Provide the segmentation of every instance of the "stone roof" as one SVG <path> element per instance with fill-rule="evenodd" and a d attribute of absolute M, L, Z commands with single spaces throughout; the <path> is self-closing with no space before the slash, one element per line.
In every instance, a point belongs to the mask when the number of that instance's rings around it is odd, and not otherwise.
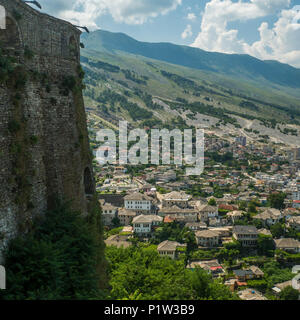
<path fill-rule="evenodd" d="M 137 215 L 138 214 L 134 211 L 123 208 L 121 209 L 119 209 L 118 214 L 118 216 L 133 216 L 133 217 Z"/>
<path fill-rule="evenodd" d="M 198 231 L 195 233 L 196 237 L 203 238 L 209 238 L 218 237 L 219 235 L 219 233 L 215 231 L 209 230 L 200 230 L 202 231 Z"/>
<path fill-rule="evenodd" d="M 207 270 L 210 270 L 211 268 L 222 267 L 219 263 L 217 259 L 213 259 L 215 260 L 201 261 L 194 261 L 190 263 L 187 267 L 188 268 L 193 268 L 200 267 Z"/>
<path fill-rule="evenodd" d="M 98 196 L 100 200 L 103 200 L 107 203 L 109 203 L 117 207 L 122 207 L 124 203 L 124 196 L 119 194 L 99 194 L 99 196 Z"/>
<path fill-rule="evenodd" d="M 132 223 L 147 223 L 158 222 L 162 222 L 163 220 L 163 218 L 159 216 L 155 215 L 141 215 L 134 217 Z"/>
<path fill-rule="evenodd" d="M 114 210 L 119 209 L 117 207 L 112 205 L 113 204 L 108 203 L 104 203 L 102 206 L 102 210 Z"/>
<path fill-rule="evenodd" d="M 235 210 L 230 212 L 229 213 L 228 211 L 227 216 L 234 217 L 242 217 L 243 215 L 243 211 Z"/>
<path fill-rule="evenodd" d="M 130 236 L 126 235 L 114 235 L 108 238 L 108 239 L 104 241 L 107 246 L 114 246 L 119 248 L 122 247 L 126 248 L 132 245 L 131 242 L 127 241 Z"/>
<path fill-rule="evenodd" d="M 202 205 L 199 209 L 200 212 L 215 212 L 219 209 L 215 206 L 213 206 L 206 204 L 208 205 Z"/>
<path fill-rule="evenodd" d="M 187 194 L 184 192 L 172 191 L 174 192 L 169 193 L 164 195 L 163 198 L 166 201 L 189 201 L 192 197 L 192 196 Z"/>
<path fill-rule="evenodd" d="M 160 211 L 162 213 L 172 214 L 173 213 L 197 213 L 197 210 L 192 208 L 180 208 L 177 206 L 173 206 L 171 207 L 162 207 Z"/>
<path fill-rule="evenodd" d="M 250 270 L 257 276 L 264 276 L 264 272 L 259 268 L 256 266 L 250 266 L 249 269 Z"/>
<path fill-rule="evenodd" d="M 263 228 L 261 229 L 260 230 L 259 228 L 258 233 L 263 235 L 272 236 L 272 232 L 271 234 L 270 230 Z"/>
<path fill-rule="evenodd" d="M 176 251 L 177 247 L 182 246 L 180 243 L 173 241 L 171 241 L 167 240 L 162 242 L 158 245 L 157 250 L 160 251 Z"/>
<path fill-rule="evenodd" d="M 288 220 L 289 223 L 296 224 L 300 225 L 300 216 L 296 216 L 292 217 L 289 219 Z"/>
<path fill-rule="evenodd" d="M 283 238 L 275 240 L 276 248 L 300 248 L 300 241 L 296 240 L 292 238 Z"/>
<path fill-rule="evenodd" d="M 257 234 L 258 232 L 256 227 L 254 226 L 248 226 L 238 225 L 233 227 L 233 233 L 242 234 Z"/>
<path fill-rule="evenodd" d="M 207 228 L 207 227 L 206 223 L 202 222 L 189 222 L 185 224 L 185 227 L 190 228 L 190 227 L 201 228 Z"/>
<path fill-rule="evenodd" d="M 253 217 L 255 219 L 267 220 L 268 219 L 279 219 L 281 215 L 281 212 L 277 209 L 273 208 L 269 208 L 267 209 L 261 213 Z"/>
<path fill-rule="evenodd" d="M 287 287 L 290 286 L 292 286 L 292 280 L 288 280 L 290 281 L 287 281 L 280 283 L 274 285 L 274 287 L 279 288 L 281 290 L 282 290 Z"/>
<path fill-rule="evenodd" d="M 233 273 L 238 277 L 244 277 L 248 275 L 253 275 L 253 271 L 249 269 L 244 270 L 240 269 L 236 270 L 234 270 Z"/>
<path fill-rule="evenodd" d="M 146 195 L 147 194 L 138 193 L 140 192 L 136 192 L 131 194 L 130 194 L 124 197 L 124 200 L 131 201 L 131 200 L 134 201 L 152 201 L 152 198 Z"/>

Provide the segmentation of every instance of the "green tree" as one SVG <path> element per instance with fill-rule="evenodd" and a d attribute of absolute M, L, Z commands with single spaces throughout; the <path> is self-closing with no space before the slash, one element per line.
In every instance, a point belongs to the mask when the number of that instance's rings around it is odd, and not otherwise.
<path fill-rule="evenodd" d="M 270 230 L 274 238 L 279 238 L 284 235 L 284 227 L 281 223 L 277 223 L 273 225 L 270 228 Z"/>
<path fill-rule="evenodd" d="M 286 194 L 281 192 L 279 193 L 273 193 L 268 196 L 268 202 L 270 206 L 270 207 L 275 208 L 280 210 L 285 208 L 284 201 L 286 197 Z"/>
<path fill-rule="evenodd" d="M 215 199 L 213 198 L 211 198 L 208 202 L 208 204 L 212 206 L 216 206 L 217 204 Z"/>
<path fill-rule="evenodd" d="M 279 294 L 281 300 L 298 300 L 300 295 L 299 291 L 295 289 L 291 286 L 287 286 L 280 292 L 280 296 Z"/>
<path fill-rule="evenodd" d="M 273 240 L 271 236 L 264 235 L 259 233 L 257 243 L 258 249 L 258 253 L 262 255 L 271 256 L 274 254 L 273 250 L 275 250 L 275 245 Z"/>
<path fill-rule="evenodd" d="M 7 290 L 0 293 L 4 299 L 22 300 L 29 299 L 57 300 L 68 299 L 103 299 L 103 292 L 99 290 L 100 276 L 97 270 L 100 265 L 104 250 L 99 234 L 101 217 L 98 211 L 93 212 L 86 218 L 81 217 L 78 213 L 73 212 L 66 206 L 59 204 L 55 210 L 47 213 L 42 222 L 36 221 L 32 232 L 26 235 L 21 236 L 11 241 L 5 253 L 5 266 L 7 270 Z"/>
<path fill-rule="evenodd" d="M 257 213 L 256 207 L 256 203 L 255 203 L 251 201 L 250 203 L 249 201 L 248 208 L 248 212 L 251 213 Z"/>

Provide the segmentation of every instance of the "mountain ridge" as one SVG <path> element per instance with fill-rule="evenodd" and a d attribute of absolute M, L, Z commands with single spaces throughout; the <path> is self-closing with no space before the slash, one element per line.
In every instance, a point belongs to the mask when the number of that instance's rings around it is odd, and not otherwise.
<path fill-rule="evenodd" d="M 114 33 L 103 30 L 98 30 L 82 36 L 82 40 L 88 50 L 89 49 L 112 52 L 120 51 L 170 63 L 200 70 L 218 73 L 238 79 L 257 81 L 265 81 L 275 85 L 286 86 L 292 88 L 300 88 L 300 69 L 291 66 L 274 60 L 261 60 L 246 54 L 227 54 L 215 52 L 210 52 L 197 48 L 164 42 L 158 43 L 151 43 L 138 41 L 124 33 Z"/>

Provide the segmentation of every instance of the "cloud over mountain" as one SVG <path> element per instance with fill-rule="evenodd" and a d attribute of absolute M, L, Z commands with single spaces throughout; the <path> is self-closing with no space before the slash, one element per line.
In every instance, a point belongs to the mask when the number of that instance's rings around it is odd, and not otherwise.
<path fill-rule="evenodd" d="M 289 8 L 291 0 L 252 0 L 249 2 L 234 2 L 231 0 L 212 0 L 206 4 L 203 17 L 200 31 L 192 46 L 211 51 L 215 51 L 227 53 L 246 53 L 262 59 L 267 59 L 278 60 L 282 62 L 289 63 L 300 68 L 300 24 L 296 23 L 295 18 L 298 14 L 294 8 Z M 239 37 L 239 30 L 228 27 L 230 22 L 246 21 L 265 17 L 279 12 L 278 20 L 271 28 L 267 22 L 262 22 L 258 29 L 259 35 L 259 40 L 251 44 Z"/>

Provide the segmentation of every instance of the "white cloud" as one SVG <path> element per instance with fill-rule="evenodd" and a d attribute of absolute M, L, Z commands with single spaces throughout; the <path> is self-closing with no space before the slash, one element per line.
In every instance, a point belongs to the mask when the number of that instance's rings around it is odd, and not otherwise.
<path fill-rule="evenodd" d="M 252 0 L 249 2 L 234 2 L 231 0 L 212 0 L 206 4 L 203 16 L 201 30 L 192 46 L 211 51 L 215 51 L 227 53 L 247 53 L 262 59 L 269 59 L 278 60 L 285 63 L 289 63 L 300 68 L 300 24 L 295 23 L 295 16 L 297 16 L 297 12 L 291 8 L 287 9 L 290 5 L 291 0 Z M 263 22 L 258 29 L 260 39 L 251 45 L 247 43 L 244 39 L 239 38 L 238 30 L 228 28 L 228 23 L 235 21 L 245 21 L 258 18 L 277 13 L 279 12 L 279 18 L 271 29 L 267 22 Z"/>
<path fill-rule="evenodd" d="M 192 30 L 192 26 L 191 25 L 187 25 L 186 29 L 185 29 L 181 35 L 182 39 L 185 39 L 191 37 L 193 34 Z"/>
<path fill-rule="evenodd" d="M 197 17 L 196 16 L 194 13 L 190 13 L 187 15 L 187 19 L 192 21 L 196 20 Z"/>
<path fill-rule="evenodd" d="M 182 2 L 182 0 L 101 0 L 52 0 L 52 3 L 48 4 L 45 0 L 44 9 L 57 15 L 61 18 L 65 19 L 77 24 L 85 25 L 93 29 L 98 28 L 96 21 L 99 17 L 106 13 L 110 14 L 116 22 L 121 22 L 129 24 L 142 24 L 148 21 L 149 19 L 154 18 L 160 15 L 164 15 L 171 11 L 176 9 Z"/>

